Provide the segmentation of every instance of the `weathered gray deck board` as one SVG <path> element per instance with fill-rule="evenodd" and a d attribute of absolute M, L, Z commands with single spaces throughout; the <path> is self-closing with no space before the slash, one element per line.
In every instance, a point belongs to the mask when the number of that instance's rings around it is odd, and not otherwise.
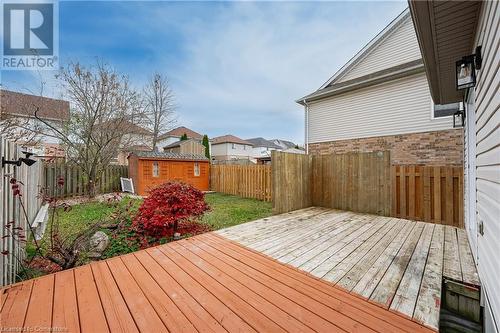
<path fill-rule="evenodd" d="M 437 330 L 439 327 L 439 314 L 441 302 L 441 292 L 442 278 L 444 243 L 444 227 L 441 225 L 436 225 L 434 231 L 426 265 L 419 292 L 415 309 L 413 316 L 414 320 L 418 322 L 423 323 Z"/>
<path fill-rule="evenodd" d="M 442 279 L 447 278 L 461 281 L 478 286 L 479 282 L 476 269 L 465 231 L 452 227 L 400 219 L 321 208 L 308 208 L 297 211 L 262 219 L 226 229 L 217 231 L 218 234 L 263 253 L 279 261 L 296 267 L 319 277 L 353 293 L 381 304 L 390 309 L 404 314 L 429 327 L 438 329 Z"/>

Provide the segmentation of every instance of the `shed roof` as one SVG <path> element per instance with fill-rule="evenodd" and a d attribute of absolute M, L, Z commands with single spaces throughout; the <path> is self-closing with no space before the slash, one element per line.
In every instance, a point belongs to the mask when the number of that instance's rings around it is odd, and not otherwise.
<path fill-rule="evenodd" d="M 211 141 L 212 141 L 212 144 L 233 143 L 248 145 L 252 146 L 252 143 L 249 142 L 237 137 L 233 135 L 227 134 L 229 135 L 225 135 L 213 138 Z"/>
<path fill-rule="evenodd" d="M 133 153 L 141 159 L 157 159 L 180 160 L 191 160 L 208 161 L 208 158 L 204 155 L 199 154 L 179 153 L 167 152 L 145 151 L 140 151 Z"/>
<path fill-rule="evenodd" d="M 43 119 L 52 120 L 59 120 L 61 121 L 68 120 L 70 115 L 69 108 L 69 102 L 64 100 L 50 98 L 28 94 L 1 89 L 0 94 L 0 115 L 20 116 L 25 117 L 33 117 L 37 106 L 39 107 L 38 116 Z"/>

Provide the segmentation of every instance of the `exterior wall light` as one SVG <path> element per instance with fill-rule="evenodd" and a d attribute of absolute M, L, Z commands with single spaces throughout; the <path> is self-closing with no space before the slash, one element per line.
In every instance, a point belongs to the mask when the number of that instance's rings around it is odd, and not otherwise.
<path fill-rule="evenodd" d="M 3 156 L 2 159 L 2 169 L 5 165 L 9 164 L 14 165 L 19 167 L 23 163 L 27 165 L 28 167 L 33 165 L 37 161 L 31 158 L 34 154 L 30 152 L 24 152 L 22 153 L 26 156 L 24 158 L 20 158 L 16 161 L 10 160 L 6 160 Z"/>
<path fill-rule="evenodd" d="M 481 53 L 481 46 L 476 47 L 476 53 L 468 56 L 463 57 L 462 59 L 456 62 L 456 86 L 457 90 L 467 89 L 476 86 L 476 75 L 475 71 L 481 69 L 482 60 Z"/>
<path fill-rule="evenodd" d="M 462 127 L 466 126 L 465 125 L 465 111 L 462 109 L 460 109 L 453 114 L 453 128 Z"/>

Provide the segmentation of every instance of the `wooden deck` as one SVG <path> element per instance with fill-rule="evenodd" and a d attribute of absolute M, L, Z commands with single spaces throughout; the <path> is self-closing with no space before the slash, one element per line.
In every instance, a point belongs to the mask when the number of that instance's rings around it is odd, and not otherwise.
<path fill-rule="evenodd" d="M 2 331 L 11 331 L 21 328 L 40 331 L 77 332 L 227 332 L 433 332 L 428 329 L 404 317 L 384 309 L 316 278 L 213 234 L 205 234 L 188 239 L 118 257 L 16 284 L 0 290 L 0 326 Z"/>
<path fill-rule="evenodd" d="M 478 276 L 465 231 L 454 227 L 400 219 L 313 207 L 267 218 L 218 231 L 217 233 L 286 264 L 300 269 L 329 282 L 351 293 L 355 294 L 434 329 L 438 330 L 442 281 L 443 277 L 475 287 L 479 286 Z"/>

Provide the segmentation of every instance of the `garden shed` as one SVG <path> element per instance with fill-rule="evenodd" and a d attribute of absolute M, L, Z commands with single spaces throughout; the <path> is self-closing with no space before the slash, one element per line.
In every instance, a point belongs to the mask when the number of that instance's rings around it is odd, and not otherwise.
<path fill-rule="evenodd" d="M 146 195 L 150 189 L 163 183 L 170 181 L 180 181 L 192 185 L 198 189 L 204 191 L 209 190 L 209 161 L 203 154 L 185 154 L 169 152 L 152 152 L 137 152 L 129 155 L 129 175 L 133 180 L 136 194 L 142 195 Z"/>

